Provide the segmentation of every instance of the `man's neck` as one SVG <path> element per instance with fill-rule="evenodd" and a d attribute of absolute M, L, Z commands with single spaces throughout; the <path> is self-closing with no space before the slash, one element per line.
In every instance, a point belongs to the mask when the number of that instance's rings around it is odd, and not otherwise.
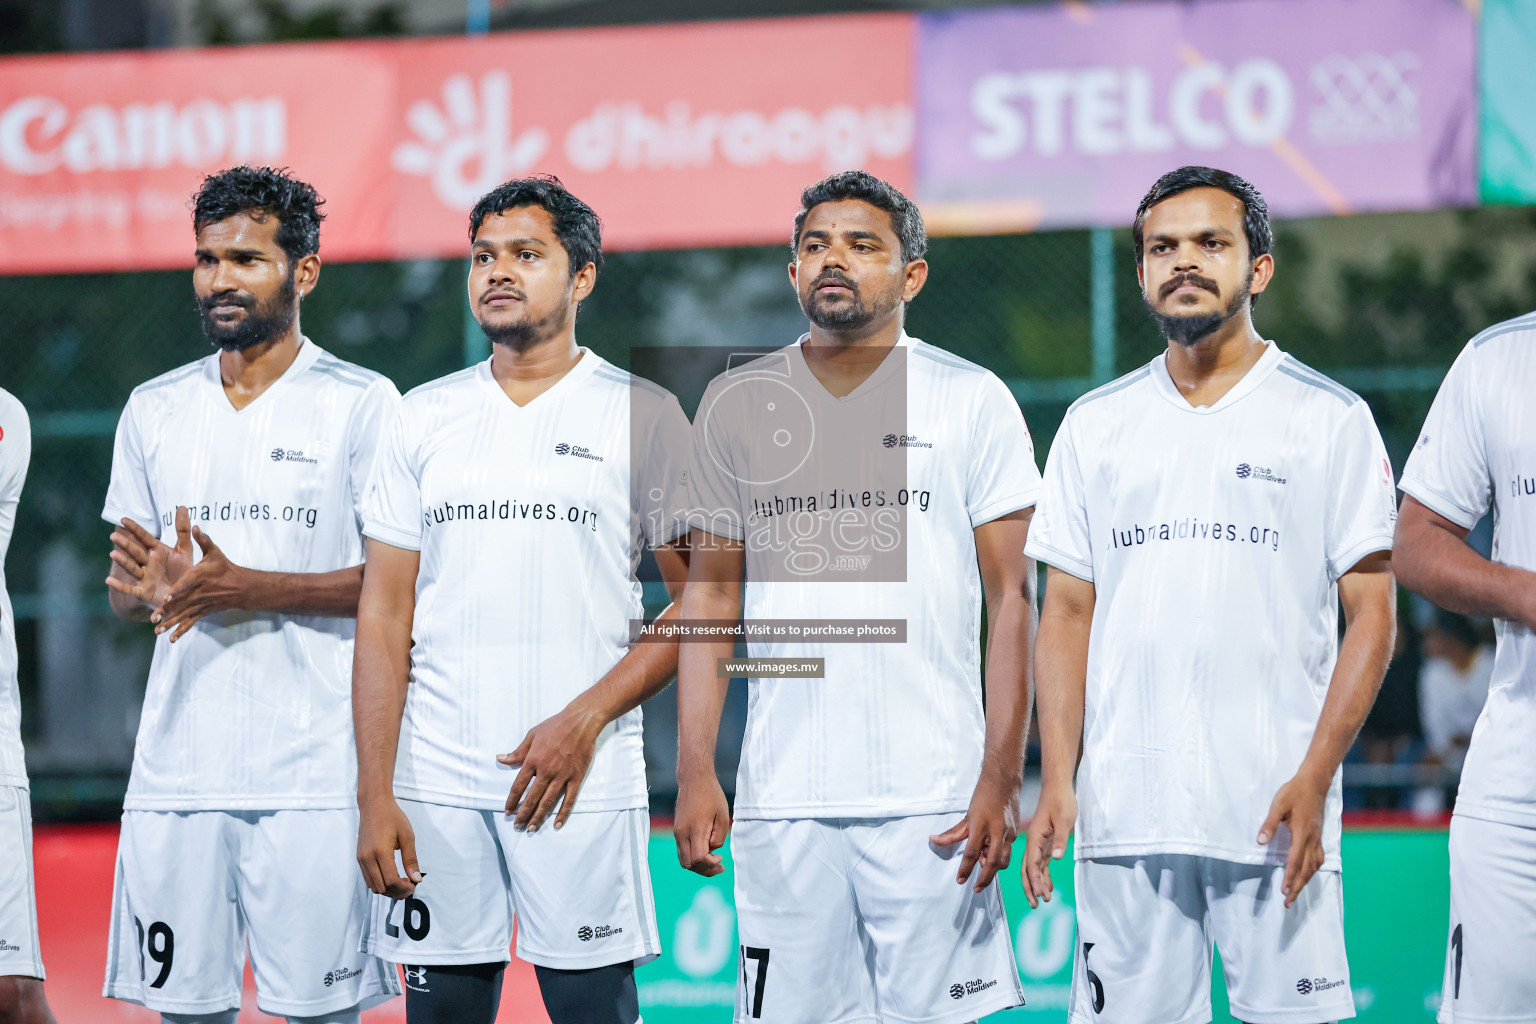
<path fill-rule="evenodd" d="M 583 356 L 576 342 L 573 328 L 520 348 L 500 343 L 494 344 L 490 367 L 493 377 L 512 401 L 522 407 L 552 387 L 571 370 Z"/>
<path fill-rule="evenodd" d="M 852 392 L 877 369 L 901 338 L 903 324 L 899 309 L 897 314 L 880 323 L 858 331 L 839 332 L 811 325 L 810 335 L 802 349 L 808 367 L 830 394 L 840 398 Z"/>
<path fill-rule="evenodd" d="M 253 402 L 287 371 L 299 354 L 303 341 L 297 316 L 291 328 L 276 338 L 239 350 L 226 350 L 220 353 L 219 362 L 221 381 L 227 398 L 238 411 Z"/>
<path fill-rule="evenodd" d="M 1211 406 L 1221 399 L 1262 357 L 1267 346 L 1252 324 L 1251 316 L 1245 311 L 1193 345 L 1169 341 L 1166 362 L 1169 375 L 1179 392 L 1195 407 Z"/>

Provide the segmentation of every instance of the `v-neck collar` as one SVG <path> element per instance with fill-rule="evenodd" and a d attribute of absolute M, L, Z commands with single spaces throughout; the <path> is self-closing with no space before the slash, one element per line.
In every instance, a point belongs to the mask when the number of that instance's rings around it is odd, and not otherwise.
<path fill-rule="evenodd" d="M 877 367 L 849 393 L 840 397 L 834 396 L 814 373 L 804 355 L 804 347 L 810 337 L 809 332 L 802 335 L 792 347 L 797 361 L 798 368 L 806 373 L 818 388 L 826 400 L 839 403 L 851 402 L 878 388 L 896 371 L 898 362 L 907 357 L 910 353 L 914 340 L 903 331 Z M 895 358 L 898 349 L 903 350 L 900 358 Z"/>
<path fill-rule="evenodd" d="M 1266 349 L 1257 362 L 1216 402 L 1208 406 L 1193 406 L 1179 391 L 1168 370 L 1166 350 L 1153 358 L 1150 368 L 1150 377 L 1154 386 L 1161 395 L 1184 412 L 1199 415 L 1210 415 L 1229 407 L 1254 391 L 1277 370 L 1285 355 L 1273 341 L 1265 341 Z"/>
<path fill-rule="evenodd" d="M 290 365 L 257 396 L 243 407 L 236 409 L 224 388 L 220 363 L 221 352 L 209 357 L 204 375 L 212 390 L 215 401 L 229 414 L 239 416 L 269 402 L 269 396 L 287 387 L 291 382 L 304 374 L 319 358 L 320 348 L 305 336 L 301 335 L 299 351 Z"/>
<path fill-rule="evenodd" d="M 492 362 L 489 358 L 478 364 L 477 375 L 510 409 L 517 413 L 527 413 L 537 408 L 542 409 L 547 400 L 555 398 L 592 374 L 604 360 L 584 346 L 578 346 L 579 357 L 575 365 L 550 387 L 522 406 L 514 402 L 497 381 L 492 371 Z"/>

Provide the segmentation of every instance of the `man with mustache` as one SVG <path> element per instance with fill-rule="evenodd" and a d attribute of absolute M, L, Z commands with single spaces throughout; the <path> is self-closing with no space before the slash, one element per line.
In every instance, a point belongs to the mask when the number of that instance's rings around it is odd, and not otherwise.
<path fill-rule="evenodd" d="M 1076 401 L 1053 441 L 1027 551 L 1049 567 L 1035 662 L 1044 786 L 1028 832 L 1024 882 L 1032 905 L 1051 896 L 1050 866 L 1076 826 L 1078 947 L 1069 1020 L 1077 1024 L 1169 1024 L 1210 1020 L 1211 945 L 1220 947 L 1233 1015 L 1248 1024 L 1308 1024 L 1354 1016 L 1342 924 L 1340 763 L 1374 701 L 1392 649 L 1396 592 L 1389 560 L 1395 514 L 1391 467 L 1366 402 L 1263 339 L 1252 323 L 1252 307 L 1276 272 L 1266 205 L 1257 190 L 1239 176 L 1205 167 L 1183 167 L 1160 178 L 1140 203 L 1133 228 L 1136 263 L 1147 305 L 1169 344 L 1152 362 Z"/>
<path fill-rule="evenodd" d="M 822 659 L 810 678 L 774 678 L 775 667 L 732 673 L 716 665 L 733 654 L 731 641 L 682 643 L 679 670 L 679 792 L 674 830 L 681 864 L 705 876 L 719 874 L 732 815 L 714 769 L 715 743 L 730 674 L 752 675 L 731 842 L 740 939 L 736 1020 L 805 1024 L 862 1021 L 965 1022 L 1024 1002 L 995 873 L 1007 866 L 1016 829 L 1027 719 L 1033 571 L 1022 553 L 1039 480 L 1025 419 L 1005 385 L 991 372 L 904 333 L 905 308 L 927 281 L 926 236 L 918 207 L 896 189 L 860 170 L 828 177 L 802 193 L 788 273 L 811 329 L 794 344 L 717 376 L 699 405 L 690 475 L 695 516 L 684 620 L 798 620 L 809 631 L 830 620 L 881 620 L 902 630 L 891 641 L 748 640 L 752 658 Z M 984 707 L 980 639 L 983 595 L 988 618 Z"/>
<path fill-rule="evenodd" d="M 408 1024 L 492 1024 L 515 925 L 518 956 L 532 964 L 552 1024 L 635 1024 L 640 1014 L 634 969 L 661 952 L 646 856 L 649 825 L 640 704 L 665 686 L 676 668 L 676 642 L 631 643 L 630 624 L 644 613 L 635 569 L 647 544 L 669 588 L 680 589 L 687 570 L 681 493 L 689 424 L 674 396 L 618 368 L 576 342 L 577 310 L 595 286 L 602 259 L 600 225 L 595 212 L 551 177 L 508 181 L 481 198 L 470 214 L 469 297 L 474 316 L 494 345 L 490 359 L 408 393 L 371 484 L 364 529 L 369 541 L 353 678 L 362 824 L 356 860 L 376 897 L 365 940 L 368 951 L 405 966 Z"/>
<path fill-rule="evenodd" d="M 369 900 L 352 860 L 358 825 L 350 728 L 349 670 L 362 572 L 361 500 L 383 429 L 398 408 L 399 393 L 387 378 L 328 354 L 300 332 L 300 304 L 319 282 L 320 199 L 311 186 L 279 170 L 241 166 L 208 176 L 192 201 L 196 248 L 193 283 L 204 332 L 219 352 L 144 383 L 133 392 L 119 422 L 104 517 L 114 525 L 109 600 L 120 619 L 153 623 L 157 636 L 123 816 L 104 994 L 159 1010 L 167 1022 L 233 1022 L 238 1014 L 247 944 L 262 1010 L 292 1021 L 357 1022 L 361 1010 L 400 992 L 394 968 L 358 950 Z"/>

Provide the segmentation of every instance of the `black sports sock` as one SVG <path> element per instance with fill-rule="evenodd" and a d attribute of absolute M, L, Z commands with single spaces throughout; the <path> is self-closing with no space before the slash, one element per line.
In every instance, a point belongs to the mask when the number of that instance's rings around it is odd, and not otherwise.
<path fill-rule="evenodd" d="M 640 1015 L 632 961 L 586 970 L 560 970 L 534 965 L 544 1003 L 552 1024 L 635 1024 Z"/>
<path fill-rule="evenodd" d="M 499 1006 L 505 962 L 443 966 L 404 966 L 407 1024 L 494 1024 Z"/>

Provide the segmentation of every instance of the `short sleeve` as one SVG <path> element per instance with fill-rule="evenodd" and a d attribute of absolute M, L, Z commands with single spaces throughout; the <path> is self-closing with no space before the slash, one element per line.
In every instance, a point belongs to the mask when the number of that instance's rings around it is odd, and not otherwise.
<path fill-rule="evenodd" d="M 142 413 L 134 396 L 130 398 L 120 418 L 115 437 L 110 478 L 102 518 L 115 525 L 125 518 L 131 519 L 159 536 L 158 509 L 151 488 L 139 418 Z"/>
<path fill-rule="evenodd" d="M 365 491 L 362 532 L 367 537 L 407 550 L 420 550 L 423 531 L 420 473 L 417 457 L 418 446 L 412 434 L 409 410 L 402 409 L 388 426 Z"/>
<path fill-rule="evenodd" d="M 1070 412 L 1055 436 L 1048 457 L 1039 500 L 1030 524 L 1025 554 L 1088 582 L 1094 581 L 1093 552 L 1083 476 L 1076 449 L 1073 420 Z"/>
<path fill-rule="evenodd" d="M 966 487 L 967 510 L 973 527 L 1035 504 L 1041 488 L 1041 478 L 1034 461 L 1034 446 L 1023 415 L 1012 395 L 1002 381 L 989 373 L 980 393 L 972 428 Z"/>
<path fill-rule="evenodd" d="M 1400 488 L 1436 513 L 1469 530 L 1486 514 L 1492 501 L 1492 482 L 1481 419 L 1481 407 L 1477 400 L 1475 349 L 1469 345 L 1456 360 L 1436 395 L 1418 439 L 1406 463 Z"/>
<path fill-rule="evenodd" d="M 668 393 L 663 400 L 653 406 L 642 447 L 632 455 L 634 474 L 631 484 L 634 505 L 645 541 L 654 548 L 671 543 L 687 530 L 687 474 L 692 442 L 690 425 L 675 397 Z"/>
<path fill-rule="evenodd" d="M 1337 427 L 1330 453 L 1325 506 L 1325 550 L 1330 578 L 1336 580 L 1368 554 L 1391 549 L 1396 517 L 1394 478 L 1391 465 L 1367 403 L 1358 400 L 1349 406 Z"/>
<path fill-rule="evenodd" d="M 692 428 L 687 471 L 688 525 L 728 539 L 745 540 L 745 527 L 739 481 L 732 469 L 742 444 L 741 402 L 737 401 L 743 389 L 711 386 L 702 399 Z"/>
<path fill-rule="evenodd" d="M 0 560 L 4 557 L 15 525 L 17 510 L 30 463 L 31 445 L 30 421 L 27 412 L 21 403 L 0 390 Z"/>
<path fill-rule="evenodd" d="M 348 468 L 353 507 L 357 523 L 361 526 L 365 513 L 364 507 L 368 488 L 379 452 L 398 412 L 401 400 L 397 388 L 386 378 L 380 378 L 368 387 L 353 413 L 349 424 L 348 449 Z"/>

